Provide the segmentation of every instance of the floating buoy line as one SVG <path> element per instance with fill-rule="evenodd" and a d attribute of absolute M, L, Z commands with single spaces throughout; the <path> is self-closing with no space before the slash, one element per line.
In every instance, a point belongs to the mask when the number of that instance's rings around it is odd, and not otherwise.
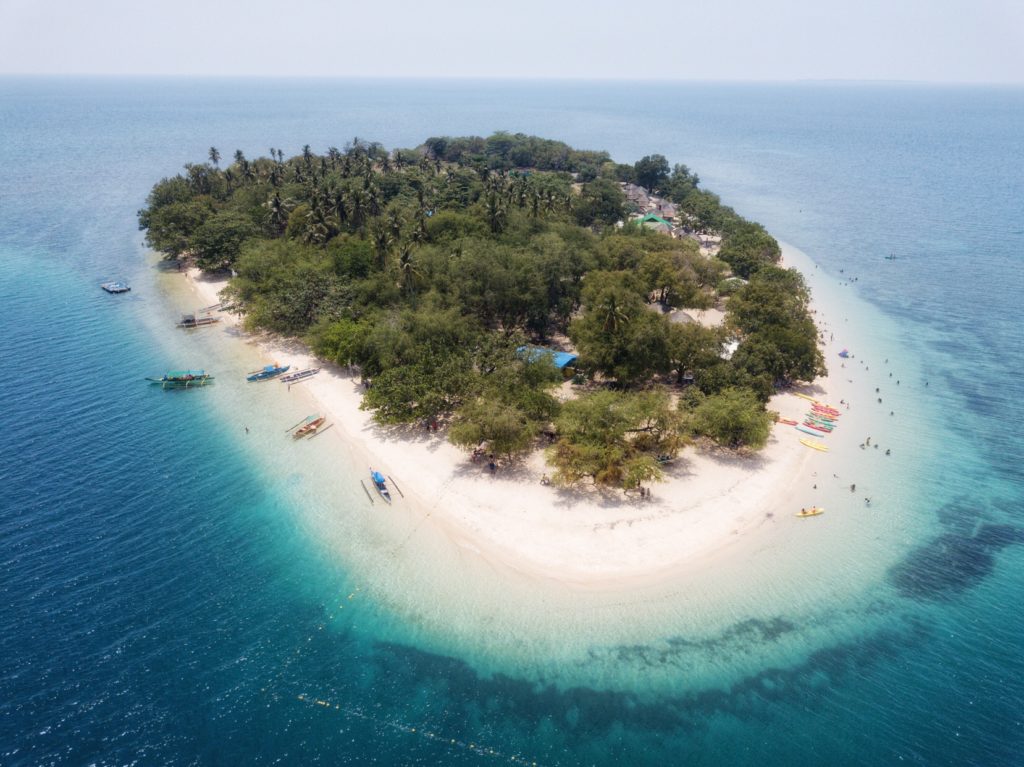
<path fill-rule="evenodd" d="M 527 765 L 529 767 L 540 767 L 536 761 L 513 754 L 506 754 L 482 744 L 463 741 L 432 730 L 428 728 L 420 728 L 397 721 L 376 717 L 354 708 L 348 707 L 306 694 L 301 693 L 296 696 L 298 700 L 313 706 L 317 706 L 349 716 L 371 722 L 410 735 L 414 735 L 451 747 L 471 752 L 477 755 L 505 761 L 511 764 Z"/>
<path fill-rule="evenodd" d="M 343 705 L 315 695 L 300 692 L 295 696 L 298 701 L 346 716 L 374 723 L 382 728 L 386 728 L 409 735 L 417 736 L 447 747 L 461 750 L 506 763 L 528 767 L 540 767 L 539 763 L 532 759 L 518 755 L 505 753 L 480 743 L 453 738 L 428 726 L 416 726 L 397 720 L 375 716 L 355 707 Z M 282 681 L 289 667 L 304 654 L 303 648 L 311 645 L 316 635 L 316 631 L 301 642 L 284 662 L 276 675 L 278 682 Z M 324 631 L 328 624 L 334 621 L 346 604 L 352 602 L 361 595 L 362 587 L 355 587 L 327 618 L 317 626 L 317 631 Z M 264 687 L 262 692 L 277 695 L 273 688 Z"/>

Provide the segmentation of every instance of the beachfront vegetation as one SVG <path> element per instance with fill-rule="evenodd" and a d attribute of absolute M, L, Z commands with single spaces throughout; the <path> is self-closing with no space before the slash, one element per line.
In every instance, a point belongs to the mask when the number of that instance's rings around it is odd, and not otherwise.
<path fill-rule="evenodd" d="M 209 149 L 208 159 L 156 184 L 138 218 L 150 247 L 209 271 L 232 270 L 229 292 L 249 327 L 304 338 L 320 357 L 357 368 L 367 385 L 363 404 L 383 424 L 445 424 L 452 443 L 510 458 L 529 452 L 546 439 L 556 480 L 630 487 L 660 477 L 661 468 L 689 439 L 705 437 L 729 447 L 759 448 L 767 437 L 765 403 L 778 386 L 813 378 L 824 369 L 801 275 L 778 267 L 779 244 L 763 229 L 722 204 L 689 169 L 654 153 L 631 165 L 615 163 L 606 152 L 576 150 L 562 143 L 519 134 L 497 133 L 489 137 L 430 137 L 419 148 L 391 150 L 359 139 L 317 155 L 308 145 L 292 158 L 277 149 L 258 159 Z M 637 183 L 678 207 L 674 237 L 627 222 L 633 208 L 622 183 Z M 518 352 L 527 344 L 572 347 L 578 354 L 573 386 L 548 360 Z M 725 323 L 715 328 L 680 323 L 673 310 L 717 307 L 725 308 Z M 698 239 L 720 235 L 718 252 L 699 249 Z"/>

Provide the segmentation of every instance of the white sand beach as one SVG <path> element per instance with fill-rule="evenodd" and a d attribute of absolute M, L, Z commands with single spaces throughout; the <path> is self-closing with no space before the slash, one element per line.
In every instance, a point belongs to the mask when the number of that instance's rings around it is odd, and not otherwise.
<path fill-rule="evenodd" d="M 802 435 L 789 426 L 776 424 L 768 446 L 755 456 L 741 457 L 728 452 L 689 446 L 667 470 L 665 482 L 653 484 L 651 498 L 592 488 L 565 489 L 540 484 L 546 468 L 541 450 L 519 465 L 500 465 L 495 474 L 446 441 L 444 432 L 428 433 L 422 429 L 382 427 L 374 423 L 370 413 L 359 408 L 361 395 L 358 375 L 316 359 L 297 342 L 264 336 L 250 338 L 265 359 L 298 368 L 319 366 L 324 370 L 313 379 L 290 387 L 292 395 L 308 399 L 308 410 L 326 413 L 336 427 L 318 440 L 318 449 L 337 449 L 339 461 L 351 464 L 354 478 L 362 477 L 371 464 L 390 475 L 405 494 L 396 507 L 412 521 L 427 519 L 459 545 L 504 568 L 581 587 L 620 589 L 663 580 L 683 571 L 695 572 L 762 529 L 768 529 L 778 517 L 799 525 L 815 522 L 792 519 L 795 512 L 818 501 L 804 490 L 813 486 L 823 456 L 798 442 Z M 187 276 L 201 304 L 216 304 L 226 281 L 211 280 L 192 270 Z M 775 396 L 769 406 L 785 419 L 799 420 L 810 403 L 789 393 Z M 837 404 L 846 390 L 832 376 L 816 381 L 806 392 Z M 222 314 L 225 324 L 238 325 L 236 315 Z M 717 323 L 721 317 L 702 315 L 699 321 Z"/>

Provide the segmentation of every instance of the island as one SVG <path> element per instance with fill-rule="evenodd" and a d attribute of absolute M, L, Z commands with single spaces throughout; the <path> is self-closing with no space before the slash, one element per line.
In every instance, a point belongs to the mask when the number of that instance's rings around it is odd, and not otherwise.
<path fill-rule="evenodd" d="M 460 502 L 481 514 L 461 530 L 487 528 L 506 564 L 574 579 L 668 567 L 735 530 L 736 514 L 771 518 L 785 477 L 794 478 L 808 454 L 792 439 L 771 462 L 760 457 L 780 419 L 780 394 L 826 375 L 822 340 L 802 273 L 782 266 L 780 245 L 761 225 L 746 220 L 705 189 L 691 169 L 653 153 L 632 164 L 616 163 L 607 152 L 578 150 L 558 141 L 501 132 L 488 137 L 433 137 L 412 149 L 394 149 L 357 139 L 319 156 L 308 146 L 288 159 L 280 149 L 252 160 L 238 150 L 225 168 L 218 152 L 155 185 L 138 217 L 150 247 L 190 268 L 223 277 L 210 301 L 228 301 L 247 330 L 300 341 L 310 350 L 309 364 L 331 364 L 349 388 L 343 394 L 321 392 L 319 404 L 349 425 L 342 433 L 359 442 L 373 465 L 392 459 L 423 466 L 419 510 Z M 523 524 L 521 512 L 554 518 L 579 504 L 600 507 L 597 517 L 574 517 L 561 538 L 617 527 L 617 507 L 665 510 L 643 518 L 687 533 L 690 548 L 657 533 L 660 544 L 636 538 L 610 567 L 600 548 L 558 544 L 555 533 L 544 540 L 550 551 L 525 563 L 515 548 L 538 528 Z M 397 446 L 380 437 L 414 431 L 449 446 L 439 453 L 409 439 Z M 701 514 L 717 504 L 735 512 L 695 537 Z M 783 421 L 791 424 L 808 402 L 791 397 Z M 353 399 L 377 431 L 354 425 Z M 515 487 L 474 491 L 481 478 Z M 475 468 L 467 476 L 453 474 L 456 462 Z M 807 504 L 788 498 L 794 513 Z"/>

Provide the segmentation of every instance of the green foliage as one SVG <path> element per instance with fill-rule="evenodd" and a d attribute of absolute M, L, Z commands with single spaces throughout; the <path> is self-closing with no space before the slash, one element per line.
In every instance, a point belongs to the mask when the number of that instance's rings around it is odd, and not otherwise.
<path fill-rule="evenodd" d="M 633 488 L 646 481 L 657 481 L 663 477 L 657 457 L 674 457 L 684 443 L 679 413 L 673 408 L 666 392 L 659 390 L 640 393 L 624 393 L 605 390 L 596 392 L 564 404 L 556 423 L 558 439 L 548 452 L 548 459 L 555 468 L 555 482 L 572 485 L 589 478 L 599 485 Z"/>
<path fill-rule="evenodd" d="M 630 273 L 618 272 L 591 272 L 587 277 L 583 293 L 584 314 L 572 321 L 569 330 L 570 337 L 579 351 L 581 367 L 604 374 L 624 385 L 634 384 L 668 370 L 668 322 L 665 317 L 646 308 L 638 279 Z"/>
<path fill-rule="evenodd" d="M 729 264 L 736 276 L 746 279 L 765 266 L 777 264 L 781 257 L 781 251 L 777 241 L 758 224 L 746 223 L 737 228 L 725 238 L 718 256 L 723 261 Z"/>
<path fill-rule="evenodd" d="M 661 154 L 647 155 L 636 163 L 634 168 L 636 183 L 649 190 L 660 192 L 669 178 L 670 167 L 666 158 Z"/>
<path fill-rule="evenodd" d="M 673 372 L 677 381 L 709 395 L 739 386 L 764 401 L 775 384 L 810 377 L 824 369 L 806 306 L 806 288 L 777 266 L 778 245 L 762 228 L 743 219 L 700 186 L 696 174 L 655 154 L 632 164 L 616 164 L 603 152 L 584 151 L 537 137 L 500 132 L 488 137 L 434 137 L 416 149 L 385 150 L 380 144 L 357 139 L 319 155 L 308 145 L 294 158 L 272 149 L 269 157 L 248 158 L 239 150 L 225 169 L 218 150 L 154 186 L 138 216 L 149 245 L 170 257 L 192 258 L 204 270 L 235 269 L 229 293 L 245 313 L 247 326 L 306 338 L 319 356 L 359 367 L 374 383 L 364 402 L 382 422 L 396 423 L 451 414 L 455 436 L 465 444 L 479 436 L 515 454 L 553 420 L 559 407 L 549 391 L 560 375 L 514 358 L 515 345 L 567 332 L 576 344 L 584 369 L 612 380 L 618 388 L 649 386 L 653 377 Z M 701 257 L 694 244 L 634 227 L 614 228 L 626 213 L 620 181 L 640 182 L 679 202 L 685 226 L 723 233 L 723 261 Z M 720 358 L 721 334 L 672 324 L 648 304 L 703 308 L 721 294 L 731 292 L 728 328 L 742 342 L 731 363 Z M 635 483 L 650 474 L 650 457 L 641 451 L 616 464 L 616 482 Z M 749 287 L 721 282 L 727 268 L 751 275 Z"/>
<path fill-rule="evenodd" d="M 708 437 L 720 445 L 732 448 L 746 447 L 757 451 L 766 444 L 774 421 L 774 415 L 765 410 L 763 403 L 750 391 L 737 388 L 727 388 L 720 392 L 703 398 L 692 411 L 691 426 L 695 434 Z"/>
<path fill-rule="evenodd" d="M 626 200 L 624 193 L 615 182 L 601 177 L 584 184 L 578 201 L 575 207 L 575 214 L 577 223 L 582 226 L 599 227 L 612 225 L 625 218 L 626 212 L 625 204 Z"/>
<path fill-rule="evenodd" d="M 163 252 L 170 258 L 176 258 L 191 252 L 193 236 L 214 211 L 213 201 L 204 195 L 183 201 L 177 201 L 155 208 L 147 209 L 145 213 L 140 215 L 140 225 L 144 220 L 146 229 L 146 242 L 148 246 Z"/>
<path fill-rule="evenodd" d="M 682 383 L 687 374 L 692 375 L 695 381 L 709 370 L 715 368 L 722 363 L 721 357 L 722 349 L 722 333 L 714 328 L 706 328 L 696 323 L 672 323 L 668 330 L 668 353 L 670 369 L 676 370 L 677 383 Z"/>
<path fill-rule="evenodd" d="M 800 380 L 810 381 L 826 372 L 823 356 L 817 342 L 817 330 L 808 310 L 809 294 L 800 272 L 769 266 L 758 271 L 745 286 L 730 297 L 727 307 L 727 324 L 742 336 L 742 341 L 733 358 L 734 367 L 753 378 L 765 378 L 775 384 L 784 384 Z"/>
<path fill-rule="evenodd" d="M 192 250 L 198 266 L 207 271 L 216 271 L 230 268 L 235 262 L 245 241 L 258 234 L 258 228 L 250 217 L 231 210 L 221 210 L 209 216 L 195 232 L 192 238 Z"/>

